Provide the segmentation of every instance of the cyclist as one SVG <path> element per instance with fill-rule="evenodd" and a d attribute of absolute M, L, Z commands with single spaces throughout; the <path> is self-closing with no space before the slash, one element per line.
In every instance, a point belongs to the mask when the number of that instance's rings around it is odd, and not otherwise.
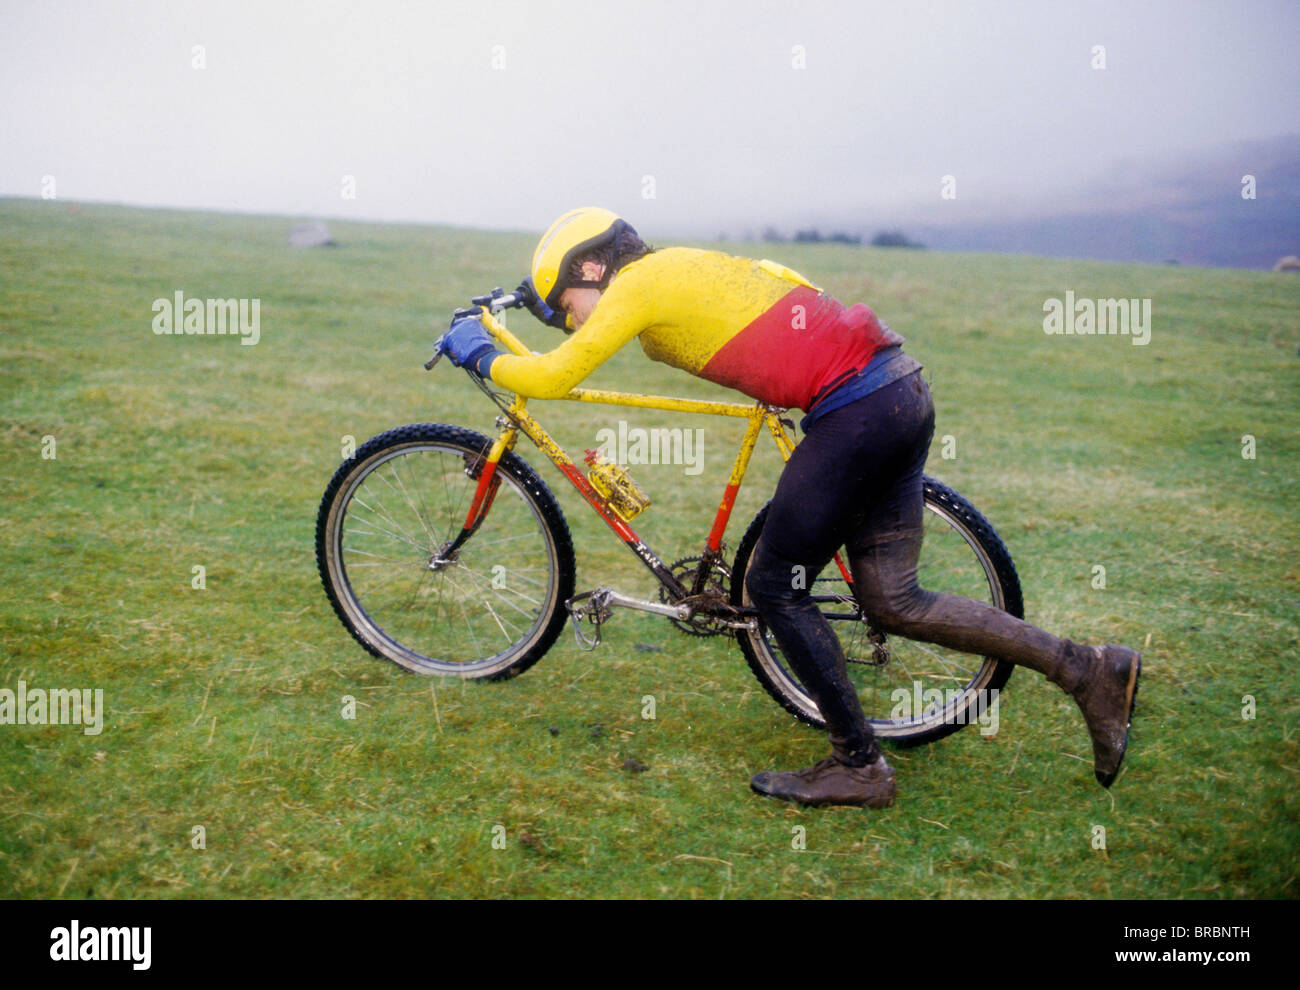
<path fill-rule="evenodd" d="M 531 275 L 520 288 L 531 295 L 533 314 L 571 335 L 545 355 L 520 356 L 500 353 L 478 318 L 461 318 L 443 337 L 443 349 L 456 365 L 468 365 L 508 390 L 539 399 L 562 397 L 634 337 L 648 356 L 776 406 L 802 409 L 804 437 L 783 470 L 746 581 L 750 597 L 828 725 L 832 755 L 803 771 L 756 774 L 750 785 L 758 793 L 808 804 L 889 805 L 895 794 L 894 775 L 876 741 L 849 680 L 842 647 L 806 590 L 840 547 L 846 548 L 856 596 L 878 630 L 1034 668 L 1071 695 L 1080 708 L 1093 740 L 1096 779 L 1109 788 L 1125 754 L 1140 670 L 1140 654 L 1121 645 L 1090 647 L 1051 635 L 986 603 L 922 590 L 917 583 L 923 508 L 922 474 L 934 428 L 934 407 L 918 363 L 901 349 L 904 341 L 863 304 L 846 307 L 796 272 L 775 263 L 680 247 L 655 250 L 644 244 L 628 223 L 607 209 L 583 208 L 565 213 L 545 232 L 533 256 Z"/>

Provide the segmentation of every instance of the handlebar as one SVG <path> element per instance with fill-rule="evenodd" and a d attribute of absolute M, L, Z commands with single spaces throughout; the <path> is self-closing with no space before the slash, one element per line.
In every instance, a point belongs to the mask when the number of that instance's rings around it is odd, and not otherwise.
<path fill-rule="evenodd" d="M 471 302 L 478 306 L 485 306 L 493 313 L 509 308 L 523 308 L 528 302 L 525 293 L 517 289 L 507 294 L 500 287 L 496 287 L 488 294 L 472 297 Z"/>
<path fill-rule="evenodd" d="M 456 309 L 453 314 L 453 322 L 461 318 L 481 315 L 484 307 L 491 315 L 510 308 L 524 308 L 535 302 L 537 298 L 530 291 L 529 286 L 522 285 L 517 289 L 507 293 L 500 287 L 493 288 L 490 293 L 470 298 L 473 306 Z M 426 370 L 432 370 L 442 358 L 441 337 L 435 343 L 436 352 L 433 357 L 423 365 Z"/>

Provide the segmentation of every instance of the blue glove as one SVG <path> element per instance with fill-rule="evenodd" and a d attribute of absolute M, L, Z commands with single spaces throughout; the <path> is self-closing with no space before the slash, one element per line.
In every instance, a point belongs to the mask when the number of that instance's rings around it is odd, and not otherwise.
<path fill-rule="evenodd" d="M 562 311 L 554 311 L 537 295 L 531 276 L 525 278 L 516 291 L 520 296 L 527 309 L 540 321 L 550 326 L 560 329 L 565 329 L 565 322 L 566 314 Z"/>
<path fill-rule="evenodd" d="M 458 367 L 469 367 L 485 378 L 490 377 L 490 365 L 500 354 L 493 344 L 493 339 L 477 317 L 464 317 L 453 322 L 449 330 L 440 338 L 439 349 Z"/>

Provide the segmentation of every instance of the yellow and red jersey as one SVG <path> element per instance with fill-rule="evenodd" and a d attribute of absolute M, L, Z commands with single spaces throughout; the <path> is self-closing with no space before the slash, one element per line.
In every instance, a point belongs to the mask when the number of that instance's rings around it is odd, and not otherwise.
<path fill-rule="evenodd" d="M 558 398 L 568 393 L 633 337 L 638 337 L 647 356 L 777 406 L 809 410 L 823 396 L 867 366 L 877 351 L 903 342 L 862 303 L 847 308 L 794 272 L 773 263 L 691 248 L 667 248 L 652 253 L 625 266 L 612 281 L 584 325 L 550 353 L 531 356 L 501 355 L 491 365 L 491 379 L 509 390 L 533 398 Z"/>

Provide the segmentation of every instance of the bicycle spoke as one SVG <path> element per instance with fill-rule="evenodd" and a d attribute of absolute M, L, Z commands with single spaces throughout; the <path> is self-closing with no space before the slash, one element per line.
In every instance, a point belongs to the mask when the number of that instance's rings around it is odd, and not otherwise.
<path fill-rule="evenodd" d="M 372 520 L 367 520 L 367 524 L 376 526 L 379 532 L 372 535 L 385 535 L 406 543 L 422 551 L 427 551 L 428 547 L 423 546 L 411 539 L 399 533 L 382 529 Z M 371 511 L 375 511 L 363 500 L 358 497 L 353 497 L 355 501 Z M 394 527 L 401 526 L 395 521 L 389 520 L 393 522 Z M 388 518 L 385 513 L 385 518 Z"/>
<path fill-rule="evenodd" d="M 395 466 L 391 468 L 393 476 L 396 480 L 401 488 L 401 493 L 424 530 L 430 541 L 430 545 L 436 545 L 433 535 L 429 530 L 423 515 L 420 510 L 416 508 L 407 488 Z"/>
<path fill-rule="evenodd" d="M 512 602 L 500 593 L 500 589 L 492 587 L 489 580 L 486 590 L 490 591 L 504 602 L 530 619 L 534 618 L 534 613 L 531 613 Z M 480 593 L 485 589 L 481 583 L 481 578 L 471 570 L 462 569 L 462 573 L 467 574 L 475 584 Z M 540 603 L 521 594 L 519 596 L 540 606 Z"/>

